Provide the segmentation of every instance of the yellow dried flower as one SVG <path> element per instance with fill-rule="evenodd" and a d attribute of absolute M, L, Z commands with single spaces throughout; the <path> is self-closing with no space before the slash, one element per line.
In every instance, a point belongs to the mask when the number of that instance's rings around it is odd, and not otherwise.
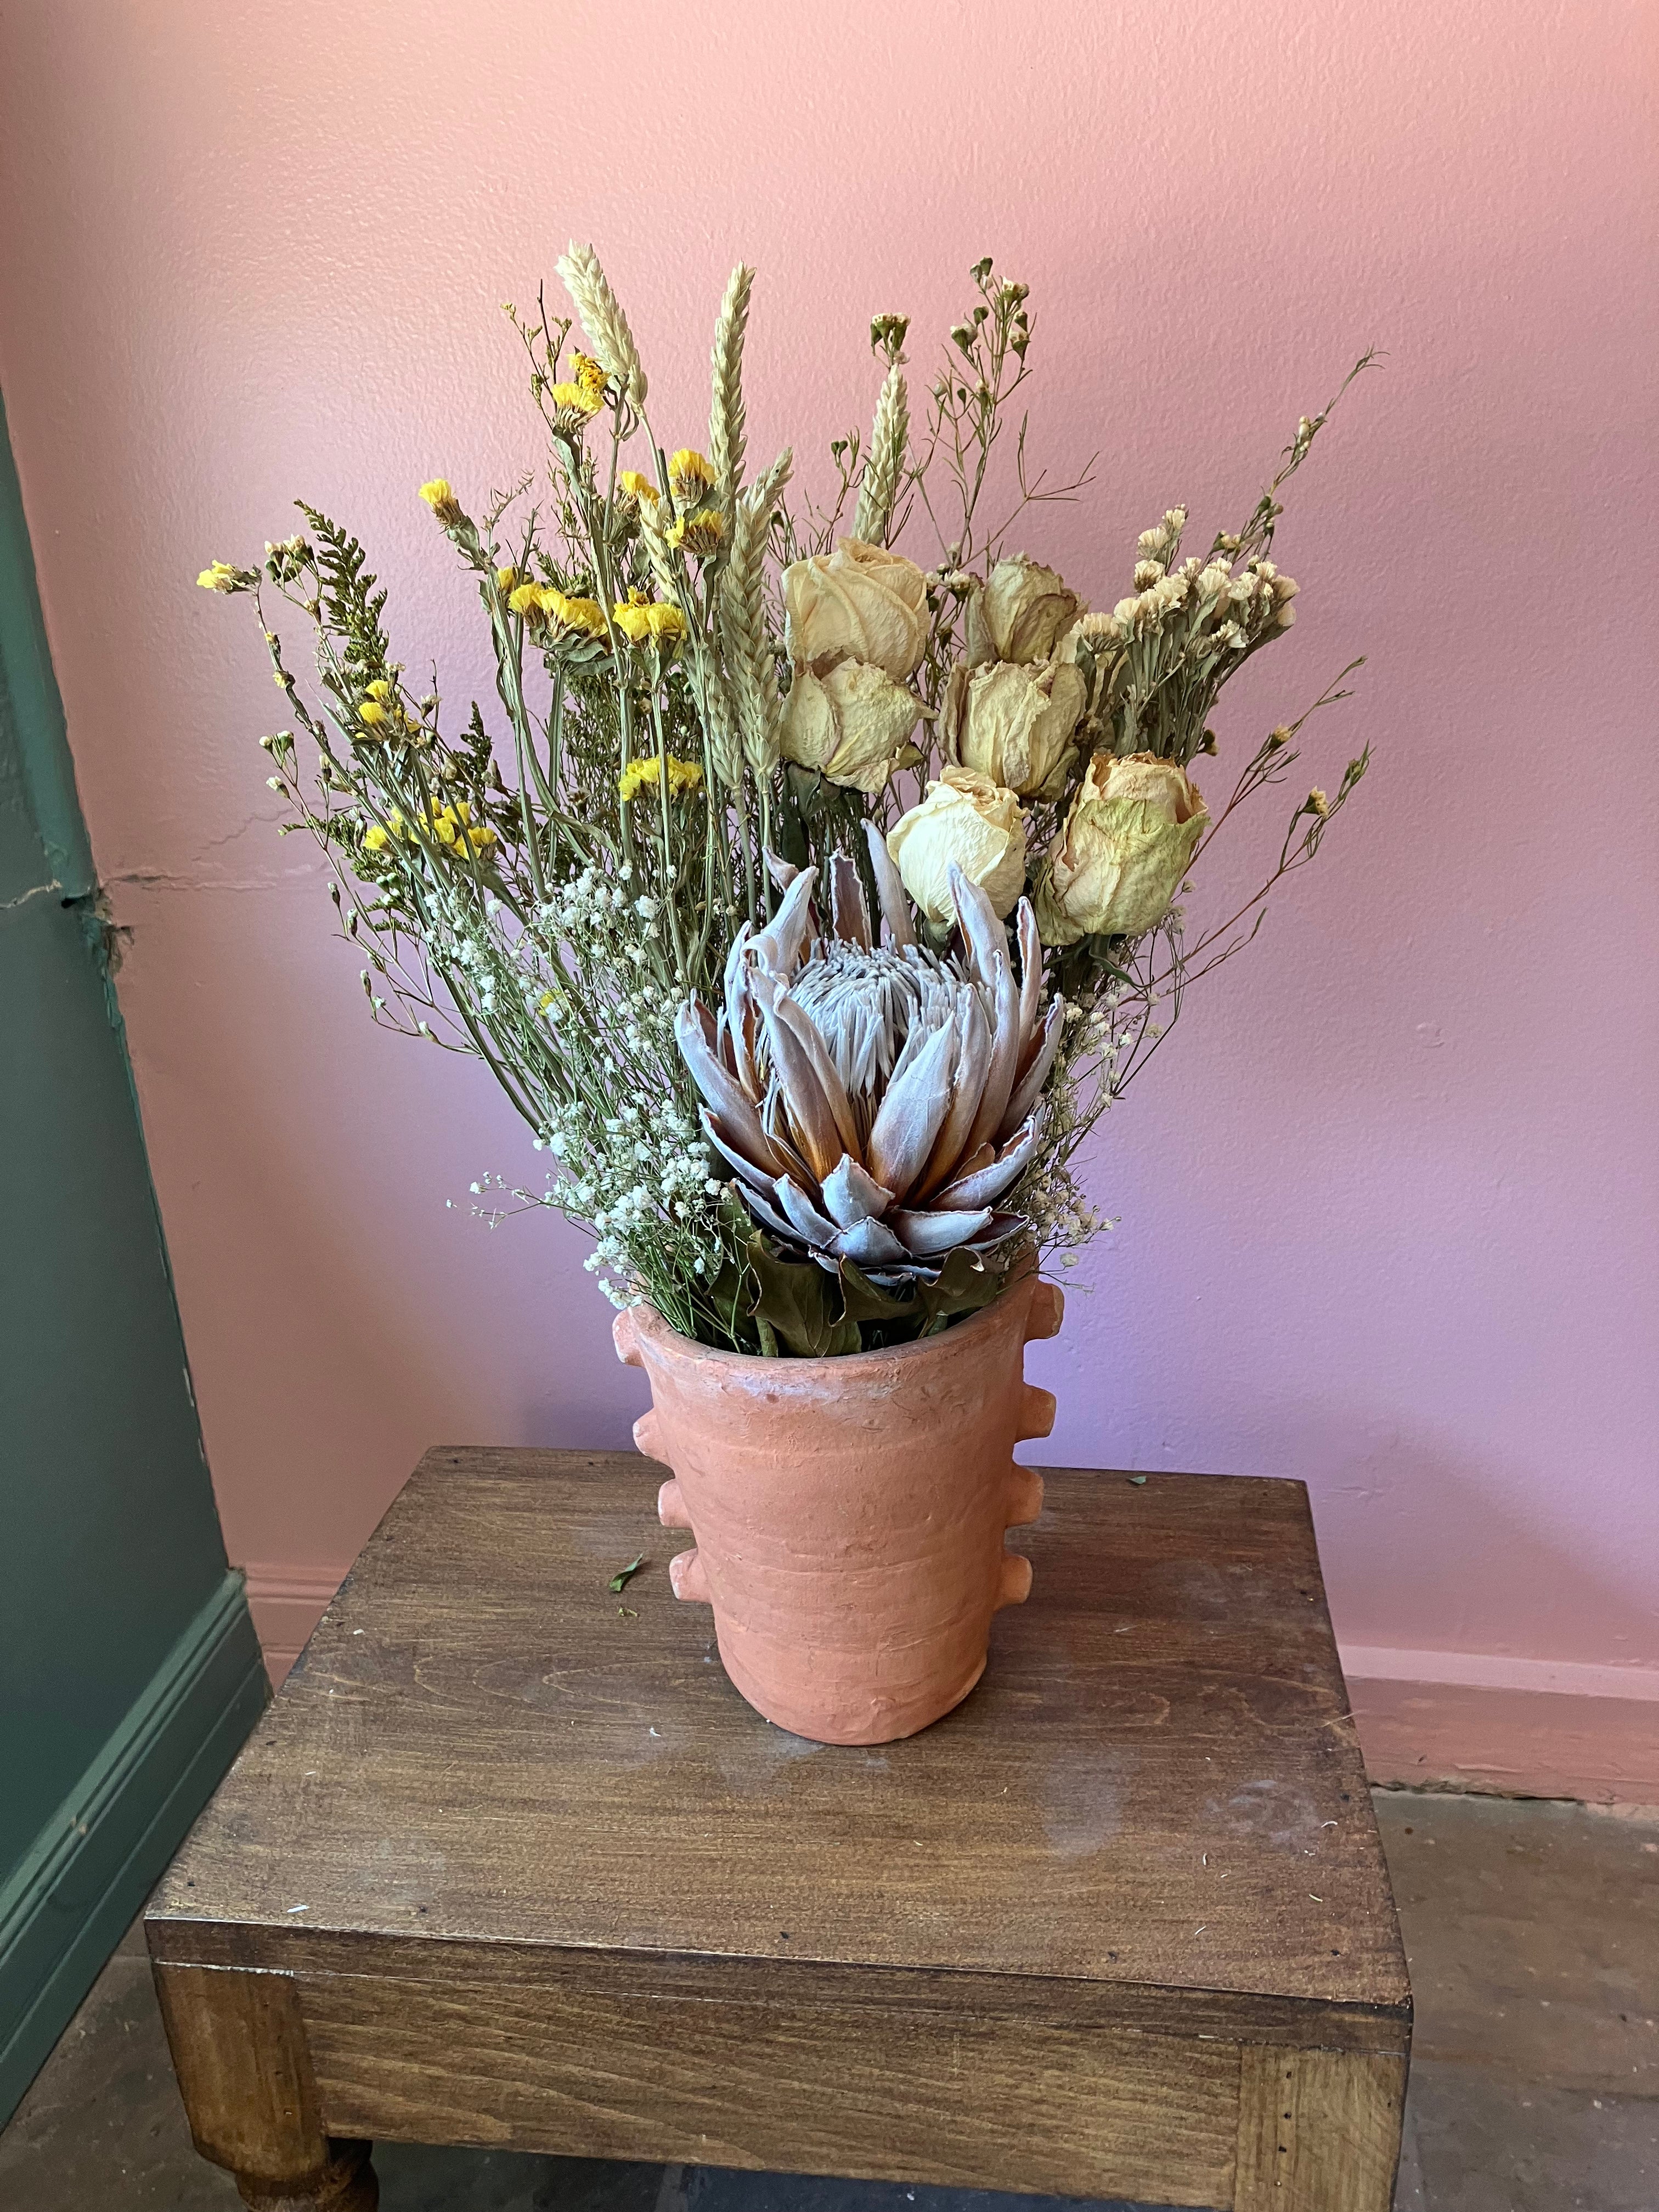
<path fill-rule="evenodd" d="M 229 595 L 249 588 L 254 580 L 252 574 L 225 562 L 216 560 L 198 574 L 197 580 L 199 587 Z"/>
<path fill-rule="evenodd" d="M 504 593 L 509 592 L 514 586 L 517 573 L 513 566 L 498 566 L 495 570 L 495 580 L 498 590 Z"/>
<path fill-rule="evenodd" d="M 714 482 L 714 470 L 707 458 L 696 449 L 684 448 L 676 451 L 668 463 L 669 486 L 678 511 L 685 514 L 703 503 Z"/>
<path fill-rule="evenodd" d="M 460 799 L 410 823 L 398 809 L 392 809 L 385 825 L 373 824 L 363 833 L 362 846 L 365 852 L 379 854 L 389 848 L 395 841 L 408 842 L 413 840 L 422 828 L 443 851 L 464 854 L 469 848 L 474 852 L 485 852 L 500 842 L 496 830 L 486 824 L 472 823 L 471 803 Z"/>
<path fill-rule="evenodd" d="M 647 602 L 637 589 L 613 607 L 613 617 L 617 628 L 633 642 L 642 643 L 649 637 L 665 646 L 673 643 L 684 635 L 685 618 L 678 607 L 668 602 Z"/>
<path fill-rule="evenodd" d="M 618 780 L 619 794 L 624 802 L 633 799 L 642 789 L 659 787 L 663 769 L 663 757 L 655 755 L 629 762 Z M 703 781 L 703 771 L 700 764 L 667 757 L 668 785 L 671 794 L 677 795 L 697 789 Z"/>
<path fill-rule="evenodd" d="M 603 406 L 609 374 L 599 361 L 573 348 L 571 355 L 572 372 L 575 385 L 592 399 L 592 412 Z"/>
<path fill-rule="evenodd" d="M 626 498 L 636 501 L 647 499 L 654 507 L 660 498 L 658 488 L 652 479 L 641 471 L 629 469 L 621 472 L 617 479 L 618 489 Z"/>
<path fill-rule="evenodd" d="M 557 408 L 572 410 L 588 418 L 599 411 L 603 404 L 602 397 L 594 393 L 590 388 L 578 382 L 562 381 L 551 386 L 550 396 Z"/>
<path fill-rule="evenodd" d="M 419 495 L 428 506 L 437 520 L 446 528 L 453 527 L 464 520 L 464 512 L 447 480 L 441 478 L 428 481 L 420 487 Z"/>
<path fill-rule="evenodd" d="M 532 621 L 538 619 L 544 611 L 543 587 L 532 580 L 518 585 L 508 595 L 508 605 L 511 611 Z"/>
<path fill-rule="evenodd" d="M 545 586 L 540 590 L 540 606 L 544 614 L 560 629 L 577 631 L 596 639 L 606 635 L 603 609 L 598 602 L 589 598 L 568 596 Z"/>
<path fill-rule="evenodd" d="M 368 684 L 365 688 L 367 696 L 369 699 L 383 702 L 392 696 L 393 687 L 389 680 L 382 678 L 374 679 Z"/>
<path fill-rule="evenodd" d="M 702 560 L 708 559 L 717 551 L 725 531 L 724 519 L 717 509 L 705 507 L 679 519 L 668 532 L 668 543 L 675 549 L 683 550 Z"/>
<path fill-rule="evenodd" d="M 372 728 L 386 722 L 388 719 L 386 709 L 376 700 L 370 698 L 359 706 L 358 718 L 364 724 Z"/>

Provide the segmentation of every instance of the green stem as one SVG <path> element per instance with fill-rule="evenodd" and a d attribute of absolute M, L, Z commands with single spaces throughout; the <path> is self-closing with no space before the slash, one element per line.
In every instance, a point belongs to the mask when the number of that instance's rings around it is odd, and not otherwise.
<path fill-rule="evenodd" d="M 732 793 L 738 827 L 744 899 L 748 921 L 752 930 L 756 923 L 757 915 L 747 802 L 741 777 Z"/>
<path fill-rule="evenodd" d="M 679 914 L 679 867 L 674 843 L 669 781 L 669 756 L 660 710 L 659 693 L 653 686 L 652 696 L 652 714 L 659 765 L 659 787 L 663 850 L 662 891 L 668 915 L 676 967 L 675 988 L 684 988 L 692 981 L 687 964 Z"/>

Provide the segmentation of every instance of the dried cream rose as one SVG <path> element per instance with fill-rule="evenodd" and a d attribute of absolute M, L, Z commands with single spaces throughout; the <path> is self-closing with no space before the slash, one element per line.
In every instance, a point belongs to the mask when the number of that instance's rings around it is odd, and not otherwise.
<path fill-rule="evenodd" d="M 1154 926 L 1169 909 L 1209 817 L 1200 793 L 1179 765 L 1146 752 L 1124 757 L 1097 753 L 1071 809 L 1062 834 L 1048 855 L 1035 885 L 1035 907 L 1043 943 L 1066 945 L 1086 934 L 1136 936 Z"/>
<path fill-rule="evenodd" d="M 1020 556 L 999 561 L 987 582 L 976 586 L 967 603 L 966 648 L 969 663 L 976 666 L 993 659 L 1024 662 L 1044 661 L 1053 654 L 1062 636 L 1085 611 L 1084 602 L 1070 591 L 1055 571 Z"/>
<path fill-rule="evenodd" d="M 798 667 L 782 714 L 781 736 L 783 757 L 822 773 L 832 782 L 873 795 L 883 789 L 921 711 L 917 696 L 878 666 L 848 659 L 819 678 L 805 666 Z"/>
<path fill-rule="evenodd" d="M 846 538 L 830 554 L 815 556 L 792 564 L 783 574 L 787 641 L 792 658 L 821 676 L 843 660 L 854 659 L 880 667 L 896 682 L 905 681 L 919 666 L 926 649 L 929 623 L 924 574 L 909 560 L 854 538 Z"/>
<path fill-rule="evenodd" d="M 887 838 L 888 850 L 912 902 L 936 925 L 957 920 L 948 878 L 952 862 L 986 892 L 998 917 L 1006 916 L 1019 896 L 1024 882 L 1026 850 L 1025 826 L 1016 793 L 965 768 L 948 767 L 939 781 L 929 782 L 926 800 L 902 816 Z"/>
<path fill-rule="evenodd" d="M 1086 701 L 1086 683 L 1074 659 L 1058 657 L 1038 667 L 1008 661 L 972 670 L 960 664 L 952 671 L 943 708 L 942 729 L 945 757 L 1026 797 L 1056 799 L 1062 792 L 1073 755 L 1075 728 Z"/>

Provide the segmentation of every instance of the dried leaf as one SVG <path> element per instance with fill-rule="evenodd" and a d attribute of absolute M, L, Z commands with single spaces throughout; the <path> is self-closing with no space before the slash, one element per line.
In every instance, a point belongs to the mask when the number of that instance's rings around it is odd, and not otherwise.
<path fill-rule="evenodd" d="M 844 1316 L 855 1322 L 894 1321 L 915 1315 L 917 1310 L 915 1297 L 898 1297 L 872 1283 L 852 1261 L 844 1259 L 840 1262 Z"/>
<path fill-rule="evenodd" d="M 832 1313 L 828 1291 L 833 1278 L 814 1263 L 798 1264 L 779 1259 L 758 1234 L 750 1241 L 750 1259 L 761 1288 L 753 1311 L 756 1319 L 769 1325 L 789 1351 L 801 1357 L 828 1357 L 858 1352 L 861 1346 L 858 1322 L 843 1313 Z"/>
<path fill-rule="evenodd" d="M 639 1572 L 646 1563 L 645 1554 L 641 1554 L 615 1574 L 608 1582 L 608 1589 L 613 1593 L 621 1593 L 632 1577 Z"/>
<path fill-rule="evenodd" d="M 950 1318 L 975 1312 L 989 1304 L 1000 1293 L 1007 1279 L 1007 1271 L 989 1269 L 960 1248 L 949 1255 L 935 1282 L 918 1284 L 918 1298 L 929 1317 L 923 1334 L 937 1333 Z"/>

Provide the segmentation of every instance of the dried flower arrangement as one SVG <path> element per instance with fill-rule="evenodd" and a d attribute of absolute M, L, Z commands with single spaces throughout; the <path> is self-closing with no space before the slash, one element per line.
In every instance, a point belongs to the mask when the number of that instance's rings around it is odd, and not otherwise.
<path fill-rule="evenodd" d="M 316 509 L 255 568 L 215 562 L 202 585 L 252 597 L 295 726 L 264 738 L 277 790 L 321 845 L 375 1018 L 483 1060 L 556 1164 L 544 1191 L 514 1190 L 519 1203 L 556 1206 L 596 1239 L 588 1263 L 618 1305 L 647 1298 L 680 1334 L 732 1351 L 812 1357 L 902 1343 L 981 1307 L 1034 1255 L 1066 1263 L 1102 1223 L 1074 1179 L 1077 1151 L 1165 1034 L 1188 987 L 1250 941 L 1273 889 L 1310 860 L 1366 769 L 1366 755 L 1297 802 L 1260 890 L 1225 919 L 1189 937 L 1179 897 L 1207 843 L 1245 803 L 1287 777 L 1308 715 L 1345 695 L 1342 673 L 1306 713 L 1264 736 L 1213 812 L 1192 779 L 1223 684 L 1292 623 L 1297 586 L 1271 559 L 1280 493 L 1329 414 L 1305 417 L 1244 526 L 1185 556 L 1186 510 L 1176 506 L 1138 538 L 1130 592 L 1099 613 L 1043 563 L 1006 550 L 1018 520 L 1089 479 L 1052 489 L 1027 471 L 1025 419 L 999 456 L 1033 342 L 1026 289 L 981 262 L 919 425 L 911 423 L 903 317 L 878 317 L 871 343 L 884 372 L 869 438 L 836 441 L 832 502 L 790 506 L 791 454 L 748 474 L 742 368 L 753 271 L 734 270 L 715 323 L 708 453 L 658 443 L 631 328 L 592 249 L 573 244 L 559 266 L 574 316 L 511 315 L 550 447 L 541 505 L 529 479 L 474 514 L 443 479 L 420 492 L 476 587 L 490 632 L 502 729 L 474 704 L 459 732 L 396 657 L 361 544 Z M 318 679 L 307 696 L 266 610 L 272 592 L 309 627 Z M 1000 472 L 1015 489 L 1009 520 L 987 530 L 981 507 Z M 894 546 L 927 528 L 937 551 L 925 568 Z"/>

